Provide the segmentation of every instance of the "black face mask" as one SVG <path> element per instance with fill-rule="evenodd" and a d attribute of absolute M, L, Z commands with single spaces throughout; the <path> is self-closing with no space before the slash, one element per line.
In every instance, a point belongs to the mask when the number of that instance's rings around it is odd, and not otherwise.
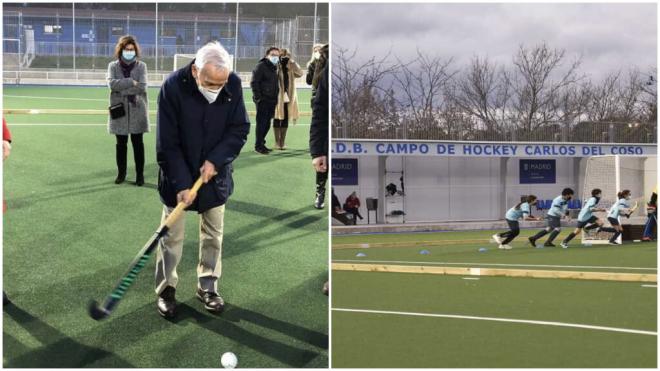
<path fill-rule="evenodd" d="M 596 200 L 596 204 L 599 203 L 599 202 L 601 198 L 601 197 L 594 196 L 594 197 Z"/>
<path fill-rule="evenodd" d="M 281 58 L 281 63 L 285 65 L 289 62 L 289 57 L 285 57 Z"/>

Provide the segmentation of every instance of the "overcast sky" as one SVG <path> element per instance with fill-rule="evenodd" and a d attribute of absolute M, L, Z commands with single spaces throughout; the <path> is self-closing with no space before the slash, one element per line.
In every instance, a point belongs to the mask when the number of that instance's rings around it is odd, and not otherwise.
<path fill-rule="evenodd" d="M 563 48 L 571 58 L 582 54 L 583 60 L 581 71 L 597 79 L 609 72 L 635 65 L 644 71 L 656 65 L 657 47 L 656 4 L 461 4 L 336 4 L 332 5 L 332 43 L 350 49 L 357 48 L 361 57 L 380 55 L 390 50 L 405 60 L 414 54 L 417 47 L 447 57 L 453 56 L 456 61 L 455 67 L 463 67 L 474 55 L 487 56 L 499 63 L 511 64 L 512 57 L 520 44 L 533 45 L 546 41 L 552 48 Z"/>

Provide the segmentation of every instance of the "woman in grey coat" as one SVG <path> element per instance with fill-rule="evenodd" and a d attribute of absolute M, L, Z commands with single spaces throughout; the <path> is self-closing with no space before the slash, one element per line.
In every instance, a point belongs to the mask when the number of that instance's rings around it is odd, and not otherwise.
<path fill-rule="evenodd" d="M 116 160 L 118 172 L 115 184 L 123 183 L 126 177 L 128 136 L 130 135 L 133 148 L 136 172 L 136 185 L 141 187 L 144 183 L 144 175 L 143 175 L 145 159 L 142 134 L 149 131 L 148 104 L 146 91 L 147 87 L 147 68 L 145 63 L 138 60 L 140 56 L 140 48 L 134 36 L 127 35 L 120 38 L 115 46 L 115 56 L 117 60 L 109 63 L 107 77 L 108 85 L 111 91 L 110 102 L 110 107 L 123 106 L 114 109 L 114 119 L 112 112 L 108 122 L 108 131 L 116 136 Z"/>

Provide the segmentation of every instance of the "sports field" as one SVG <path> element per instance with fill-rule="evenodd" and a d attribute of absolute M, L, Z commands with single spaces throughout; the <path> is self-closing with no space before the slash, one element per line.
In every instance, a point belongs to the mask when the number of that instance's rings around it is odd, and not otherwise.
<path fill-rule="evenodd" d="M 254 153 L 254 128 L 234 167 L 235 193 L 227 204 L 220 292 L 228 304 L 224 314 L 217 316 L 207 312 L 195 297 L 198 250 L 198 219 L 194 213 L 187 213 L 185 250 L 179 268 L 178 317 L 171 322 L 160 317 L 155 307 L 153 257 L 111 317 L 99 323 L 87 316 L 88 300 L 105 298 L 135 255 L 158 227 L 162 208 L 156 188 L 157 168 L 155 161 L 155 118 L 152 114 L 152 132 L 145 135 L 146 161 L 144 187 L 134 187 L 134 167 L 130 147 L 127 183 L 115 185 L 114 137 L 107 133 L 105 115 L 22 114 L 5 116 L 13 136 L 12 153 L 4 167 L 4 192 L 8 208 L 4 216 L 3 256 L 4 288 L 14 303 L 3 310 L 4 367 L 192 367 L 196 368 L 219 367 L 221 354 L 230 351 L 238 355 L 238 367 L 326 367 L 328 362 L 328 299 L 320 291 L 327 278 L 327 213 L 313 208 L 314 174 L 308 152 L 309 114 L 289 130 L 288 149 L 264 156 Z M 4 109 L 106 109 L 108 89 L 100 87 L 4 87 Z M 309 90 L 300 89 L 299 96 L 301 111 L 309 113 Z M 149 89 L 150 109 L 155 110 L 158 89 Z M 245 90 L 247 110 L 254 111 L 249 90 Z M 274 143 L 270 132 L 267 145 Z"/>
<path fill-rule="evenodd" d="M 523 230 L 510 251 L 500 250 L 488 240 L 495 231 L 481 231 L 333 236 L 333 268 L 332 281 L 332 367 L 657 367 L 657 282 L 623 281 L 617 278 L 630 274 L 634 278 L 654 280 L 657 272 L 657 244 L 632 243 L 616 246 L 603 245 L 584 247 L 575 239 L 569 249 L 525 247 L 524 241 L 536 230 Z M 551 275 L 557 278 L 508 277 L 500 274 L 521 271 Z M 599 279 L 575 279 L 562 277 L 596 273 Z M 447 267 L 449 274 L 433 274 L 433 268 Z M 569 231 L 565 228 L 556 241 L 560 241 Z M 426 274 L 397 272 L 427 270 Z M 461 275 L 457 268 L 471 268 Z"/>

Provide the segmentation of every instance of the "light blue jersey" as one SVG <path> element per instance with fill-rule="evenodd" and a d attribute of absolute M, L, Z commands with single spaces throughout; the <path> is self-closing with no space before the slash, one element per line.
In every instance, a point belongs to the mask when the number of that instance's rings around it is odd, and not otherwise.
<path fill-rule="evenodd" d="M 550 208 L 548 211 L 547 215 L 553 216 L 556 217 L 560 217 L 565 214 L 568 209 L 568 201 L 562 198 L 564 197 L 560 196 L 559 196 L 554 199 L 553 200 Z"/>
<path fill-rule="evenodd" d="M 621 215 L 621 211 L 624 209 L 629 209 L 630 207 L 628 202 L 629 201 L 624 198 L 623 199 L 619 199 L 609 210 L 608 214 L 608 218 L 617 218 Z"/>
<path fill-rule="evenodd" d="M 578 221 L 581 222 L 585 222 L 589 220 L 593 215 L 593 209 L 595 209 L 598 202 L 596 198 L 595 197 L 591 197 L 584 205 L 581 210 L 578 216 Z"/>
<path fill-rule="evenodd" d="M 508 210 L 505 216 L 507 220 L 514 221 L 516 221 L 525 216 L 530 214 L 530 207 L 529 203 L 525 202 L 523 202 L 517 210 L 516 207 L 512 207 L 512 208 Z"/>

